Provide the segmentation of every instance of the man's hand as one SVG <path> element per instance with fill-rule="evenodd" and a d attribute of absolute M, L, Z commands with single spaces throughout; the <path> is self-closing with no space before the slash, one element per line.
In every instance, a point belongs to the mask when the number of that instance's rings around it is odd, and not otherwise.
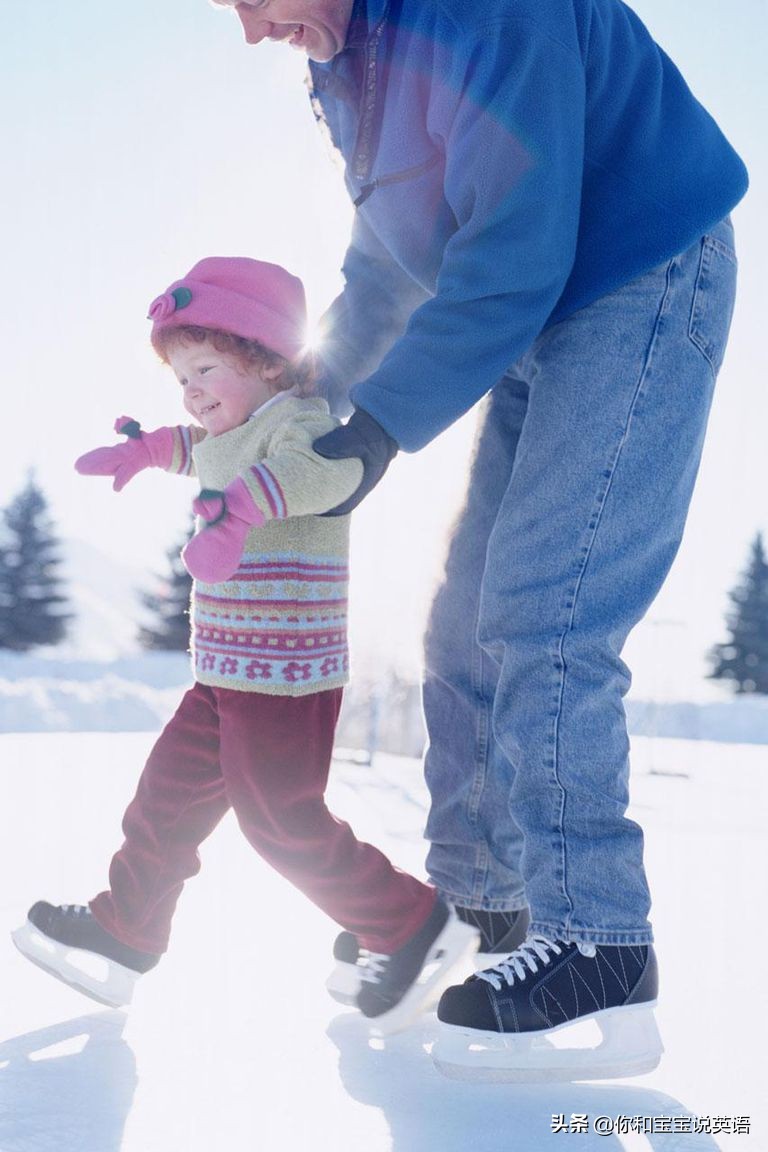
<path fill-rule="evenodd" d="M 362 461 L 364 472 L 362 481 L 356 490 L 345 502 L 322 514 L 328 516 L 344 516 L 353 510 L 381 479 L 398 450 L 398 445 L 374 418 L 362 409 L 356 408 L 348 422 L 319 438 L 313 444 L 313 449 L 319 455 L 328 459 L 358 458 Z"/>

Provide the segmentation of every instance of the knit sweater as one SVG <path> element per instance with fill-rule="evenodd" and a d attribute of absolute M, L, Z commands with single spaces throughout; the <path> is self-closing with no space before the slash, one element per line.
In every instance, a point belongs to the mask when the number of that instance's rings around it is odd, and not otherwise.
<path fill-rule="evenodd" d="M 239 475 L 267 521 L 249 532 L 239 568 L 229 581 L 212 584 L 194 580 L 191 605 L 193 670 L 198 683 L 243 691 L 298 696 L 342 686 L 348 679 L 347 621 L 349 516 L 323 517 L 319 515 L 345 500 L 361 482 L 362 466 L 358 459 L 326 460 L 312 450 L 313 441 L 337 425 L 324 400 L 281 394 L 260 409 L 243 425 L 214 437 L 195 427 L 174 429 L 175 451 L 169 471 L 198 476 L 202 487 L 221 490 Z"/>

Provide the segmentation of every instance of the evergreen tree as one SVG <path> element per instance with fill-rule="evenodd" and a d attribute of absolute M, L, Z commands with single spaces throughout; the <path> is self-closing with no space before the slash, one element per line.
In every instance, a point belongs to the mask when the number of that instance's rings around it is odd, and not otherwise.
<path fill-rule="evenodd" d="M 30 472 L 27 482 L 3 512 L 3 528 L 0 537 L 0 648 L 23 652 L 38 646 L 55 644 L 63 639 L 71 616 L 61 609 L 68 599 L 62 594 L 58 552 L 59 546 L 48 511 L 46 498 Z"/>
<path fill-rule="evenodd" d="M 735 683 L 737 694 L 768 694 L 768 570 L 762 536 L 759 532 L 752 544 L 749 563 L 740 582 L 729 595 L 733 607 L 726 618 L 731 639 L 714 647 L 710 655 L 713 668 L 709 678 L 730 680 Z"/>
<path fill-rule="evenodd" d="M 154 621 L 140 629 L 139 640 L 144 649 L 185 652 L 189 649 L 190 635 L 189 606 L 192 581 L 180 558 L 181 548 L 186 544 L 194 529 L 194 518 L 189 530 L 181 541 L 168 550 L 167 555 L 169 573 L 159 579 L 157 592 L 141 594 L 144 605 L 153 613 Z"/>

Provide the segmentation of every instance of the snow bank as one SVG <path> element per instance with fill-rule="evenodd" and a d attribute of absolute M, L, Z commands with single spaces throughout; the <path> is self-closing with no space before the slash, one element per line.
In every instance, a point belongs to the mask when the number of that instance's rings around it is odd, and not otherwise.
<path fill-rule="evenodd" d="M 0 732 L 103 731 L 157 731 L 166 723 L 178 703 L 181 692 L 191 683 L 190 663 L 186 655 L 161 653 L 122 658 L 109 663 L 81 660 L 62 660 L 37 656 L 0 653 Z"/>
<path fill-rule="evenodd" d="M 692 740 L 747 744 L 768 744 L 768 696 L 743 696 L 712 703 L 661 702 L 628 700 L 627 708 L 630 732 L 636 735 L 678 738 Z"/>
<path fill-rule="evenodd" d="M 61 659 L 51 650 L 34 656 L 0 652 L 0 732 L 103 731 L 158 731 L 173 712 L 184 689 L 192 682 L 188 656 L 174 653 L 145 653 L 104 662 L 93 660 Z M 768 744 L 768 697 L 734 697 L 709 702 L 649 701 L 629 698 L 627 705 L 630 731 L 636 735 L 747 744 Z M 374 686 L 357 681 L 348 689 L 339 732 L 339 743 L 355 747 L 368 746 L 372 739 L 379 750 L 418 756 L 425 739 L 417 692 L 403 693 L 401 684 L 393 695 L 385 684 Z"/>

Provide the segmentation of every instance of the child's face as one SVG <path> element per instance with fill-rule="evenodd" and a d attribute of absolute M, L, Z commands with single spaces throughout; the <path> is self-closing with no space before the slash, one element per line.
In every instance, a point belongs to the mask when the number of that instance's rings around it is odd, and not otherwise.
<path fill-rule="evenodd" d="M 209 340 L 202 343 L 175 343 L 168 349 L 168 359 L 183 389 L 183 401 L 186 409 L 213 437 L 242 425 L 254 411 L 274 394 L 272 383 L 281 373 L 281 368 L 247 367 L 233 357 L 218 351 Z"/>

